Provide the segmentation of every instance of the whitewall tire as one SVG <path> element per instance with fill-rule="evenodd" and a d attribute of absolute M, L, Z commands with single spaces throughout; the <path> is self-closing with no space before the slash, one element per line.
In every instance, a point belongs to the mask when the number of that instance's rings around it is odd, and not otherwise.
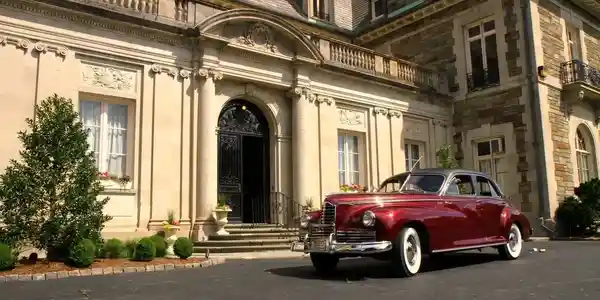
<path fill-rule="evenodd" d="M 401 230 L 394 242 L 392 265 L 393 272 L 396 276 L 405 277 L 415 276 L 419 271 L 422 263 L 422 258 L 423 256 L 420 237 L 416 229 L 412 227 L 406 227 Z"/>
<path fill-rule="evenodd" d="M 517 259 L 521 255 L 523 248 L 523 240 L 521 231 L 517 224 L 513 223 L 510 228 L 508 235 L 508 242 L 504 245 L 499 248 L 499 253 L 503 259 L 512 260 Z"/>

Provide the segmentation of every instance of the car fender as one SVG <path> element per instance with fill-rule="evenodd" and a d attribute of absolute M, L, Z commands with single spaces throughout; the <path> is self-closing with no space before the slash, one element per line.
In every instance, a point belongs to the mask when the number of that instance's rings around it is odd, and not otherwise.
<path fill-rule="evenodd" d="M 425 224 L 427 219 L 431 214 L 431 208 L 417 207 L 386 207 L 384 208 L 371 209 L 375 214 L 377 221 L 377 231 L 378 239 L 387 240 L 394 240 L 402 228 L 407 224 L 411 222 L 417 222 L 423 225 L 427 229 Z"/>
<path fill-rule="evenodd" d="M 500 216 L 500 222 L 502 227 L 505 234 L 505 238 L 509 239 L 508 238 L 509 233 L 511 225 L 514 223 L 518 224 L 521 230 L 522 238 L 526 240 L 530 238 L 533 232 L 531 225 L 527 217 L 518 209 L 510 206 L 506 206 L 503 210 Z"/>

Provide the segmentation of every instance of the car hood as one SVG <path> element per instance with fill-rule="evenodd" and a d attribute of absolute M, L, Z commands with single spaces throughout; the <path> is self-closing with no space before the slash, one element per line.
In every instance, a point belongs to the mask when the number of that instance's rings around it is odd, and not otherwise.
<path fill-rule="evenodd" d="M 392 194 L 388 193 L 370 192 L 372 193 L 337 193 L 328 195 L 324 200 L 324 202 L 328 202 L 334 205 L 347 204 L 373 204 L 375 205 L 384 203 L 392 200 L 395 202 L 407 202 L 416 200 L 431 199 L 437 199 L 438 195 L 418 193 L 396 193 Z"/>

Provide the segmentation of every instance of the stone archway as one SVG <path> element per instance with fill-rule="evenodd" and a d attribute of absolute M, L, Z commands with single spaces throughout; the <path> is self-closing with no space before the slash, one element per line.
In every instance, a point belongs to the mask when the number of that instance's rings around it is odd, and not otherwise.
<path fill-rule="evenodd" d="M 265 115 L 259 107 L 248 101 L 240 99 L 228 101 L 221 111 L 218 121 L 218 193 L 229 199 L 232 210 L 229 217 L 231 223 L 270 223 L 271 219 L 270 196 L 270 158 L 269 123 Z"/>

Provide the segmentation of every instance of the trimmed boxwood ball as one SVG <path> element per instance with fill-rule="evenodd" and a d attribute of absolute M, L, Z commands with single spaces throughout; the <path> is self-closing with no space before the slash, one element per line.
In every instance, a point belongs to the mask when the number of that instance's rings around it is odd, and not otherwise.
<path fill-rule="evenodd" d="M 164 237 L 161 236 L 157 234 L 150 237 L 150 239 L 155 243 L 156 249 L 156 257 L 164 257 L 166 254 L 167 245 L 165 240 Z"/>
<path fill-rule="evenodd" d="M 15 257 L 13 253 L 11 248 L 8 245 L 0 243 L 0 271 L 13 269 L 15 266 Z"/>
<path fill-rule="evenodd" d="M 139 261 L 150 261 L 154 259 L 156 255 L 156 247 L 152 239 L 146 237 L 141 239 L 140 240 L 137 244 L 134 251 L 133 258 L 134 260 Z"/>
<path fill-rule="evenodd" d="M 72 246 L 69 252 L 68 261 L 70 264 L 76 267 L 83 268 L 88 267 L 93 264 L 96 252 L 96 246 L 94 242 L 88 239 L 84 239 Z"/>
<path fill-rule="evenodd" d="M 186 259 L 193 255 L 193 244 L 191 240 L 189 238 L 185 237 L 179 237 L 174 244 L 174 252 L 178 257 L 182 259 Z"/>
<path fill-rule="evenodd" d="M 120 240 L 116 238 L 112 238 L 107 241 L 104 245 L 103 253 L 104 257 L 109 258 L 124 258 L 128 256 L 127 249 L 124 243 Z"/>

